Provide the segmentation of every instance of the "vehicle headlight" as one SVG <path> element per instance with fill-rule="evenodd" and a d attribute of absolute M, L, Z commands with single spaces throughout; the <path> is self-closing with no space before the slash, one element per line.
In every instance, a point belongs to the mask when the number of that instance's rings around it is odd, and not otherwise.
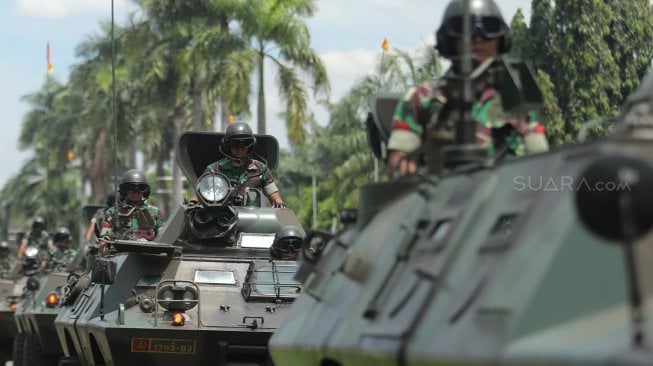
<path fill-rule="evenodd" d="M 170 311 L 185 311 L 194 307 L 197 303 L 199 297 L 196 289 L 190 286 L 179 286 L 170 284 L 160 288 L 157 294 L 157 300 L 160 306 Z"/>
<path fill-rule="evenodd" d="M 222 175 L 206 174 L 200 178 L 197 187 L 197 192 L 206 202 L 211 203 L 215 203 L 223 200 L 227 196 L 229 188 L 229 183 Z"/>

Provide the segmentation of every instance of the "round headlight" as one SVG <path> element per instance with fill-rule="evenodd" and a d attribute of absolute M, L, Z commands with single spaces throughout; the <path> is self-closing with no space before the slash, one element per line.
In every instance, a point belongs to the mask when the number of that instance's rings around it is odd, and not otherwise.
<path fill-rule="evenodd" d="M 227 196 L 229 185 L 226 179 L 219 175 L 207 174 L 200 178 L 197 191 L 202 198 L 206 201 L 211 203 L 218 202 L 222 200 Z"/>
<path fill-rule="evenodd" d="M 33 246 L 29 246 L 25 249 L 24 254 L 24 256 L 27 258 L 34 259 L 38 256 L 39 252 L 38 248 L 37 248 Z"/>

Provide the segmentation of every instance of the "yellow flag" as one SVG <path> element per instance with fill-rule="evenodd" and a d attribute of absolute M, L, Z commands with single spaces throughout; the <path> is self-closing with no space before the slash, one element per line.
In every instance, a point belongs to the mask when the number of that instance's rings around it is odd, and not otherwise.
<path fill-rule="evenodd" d="M 229 115 L 228 119 L 229 123 L 230 124 L 234 123 L 235 118 L 234 115 Z"/>
<path fill-rule="evenodd" d="M 386 37 L 385 39 L 384 37 L 383 43 L 382 41 L 381 47 L 384 51 L 384 52 L 388 51 L 389 46 L 389 42 Z"/>
<path fill-rule="evenodd" d="M 67 161 L 69 161 L 73 160 L 75 156 L 75 152 L 72 150 L 68 150 L 67 153 Z"/>

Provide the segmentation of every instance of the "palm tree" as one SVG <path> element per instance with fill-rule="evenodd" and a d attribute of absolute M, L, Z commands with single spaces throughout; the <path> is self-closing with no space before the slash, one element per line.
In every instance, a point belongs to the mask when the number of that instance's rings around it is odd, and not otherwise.
<path fill-rule="evenodd" d="M 310 37 L 307 27 L 301 18 L 313 15 L 315 10 L 315 0 L 270 0 L 262 3 L 254 13 L 254 18 L 242 19 L 242 36 L 248 43 L 254 52 L 253 62 L 257 69 L 258 103 L 258 133 L 266 133 L 264 78 L 266 59 L 276 70 L 279 94 L 286 102 L 285 115 L 289 141 L 296 146 L 303 146 L 306 132 L 304 127 L 307 117 L 307 93 L 305 84 L 296 71 L 300 71 L 312 78 L 311 83 L 316 95 L 322 92 L 328 96 L 329 84 L 325 67 L 317 54 L 310 46 Z"/>

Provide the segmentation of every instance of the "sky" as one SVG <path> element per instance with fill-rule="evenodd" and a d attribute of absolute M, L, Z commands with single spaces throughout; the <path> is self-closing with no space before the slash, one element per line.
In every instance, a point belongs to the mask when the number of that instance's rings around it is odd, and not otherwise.
<path fill-rule="evenodd" d="M 0 187 L 19 172 L 22 164 L 34 154 L 29 150 L 21 151 L 17 145 L 23 118 L 30 106 L 21 97 L 40 90 L 47 77 L 46 44 L 50 43 L 50 59 L 55 70 L 49 75 L 62 83 L 66 83 L 71 67 L 81 61 L 75 55 L 75 48 L 90 36 L 100 34 L 100 22 L 111 20 L 111 0 L 1 0 L 0 6 L 0 110 L 2 115 L 0 139 Z M 434 44 L 434 32 L 441 21 L 448 0 L 317 0 L 318 9 L 315 15 L 306 21 L 311 35 L 311 47 L 318 52 L 326 66 L 331 85 L 331 101 L 336 101 L 360 78 L 368 74 L 376 74 L 375 66 L 382 51 L 380 45 L 385 37 L 389 40 L 391 53 L 393 48 L 412 50 L 423 44 Z M 266 85 L 267 122 L 268 134 L 276 135 L 282 147 L 287 145 L 284 122 L 277 117 L 281 105 L 272 75 Z M 496 0 L 508 24 L 519 7 L 528 20 L 530 12 L 530 0 Z M 134 0 L 113 0 L 116 23 L 123 23 L 127 16 L 138 9 Z M 312 102 L 310 106 L 320 124 L 327 124 L 328 116 L 323 108 Z M 253 119 L 251 125 L 255 130 L 256 124 Z"/>

